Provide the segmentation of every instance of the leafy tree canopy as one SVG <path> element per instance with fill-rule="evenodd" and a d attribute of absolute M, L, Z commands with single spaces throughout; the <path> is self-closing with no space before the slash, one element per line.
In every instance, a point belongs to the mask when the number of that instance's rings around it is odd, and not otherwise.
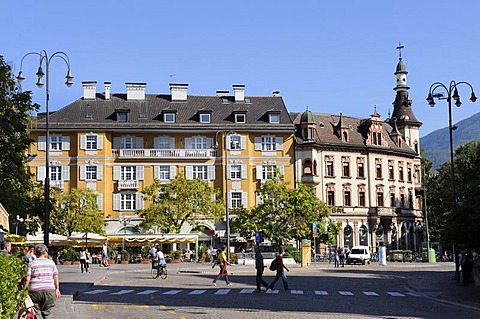
<path fill-rule="evenodd" d="M 35 185 L 32 180 L 26 165 L 27 161 L 27 155 L 26 151 L 32 141 L 29 136 L 28 128 L 31 122 L 31 114 L 39 109 L 39 104 L 32 104 L 31 96 L 31 92 L 21 92 L 17 86 L 10 66 L 5 63 L 3 56 L 0 56 L 0 202 L 9 213 L 12 219 L 18 215 L 24 218 L 37 215 L 41 206 L 41 199 L 35 195 L 34 189 Z"/>
<path fill-rule="evenodd" d="M 474 141 L 465 144 L 458 147 L 455 153 L 454 165 L 455 169 L 455 191 L 457 200 L 455 206 L 454 204 L 451 183 L 451 168 L 449 162 L 443 164 L 439 170 L 437 175 L 432 176 L 428 182 L 427 203 L 428 201 L 429 221 L 434 235 L 445 245 L 449 245 L 454 242 L 462 245 L 471 246 L 476 246 L 480 245 L 480 229 L 478 226 L 480 222 L 480 198 L 478 195 L 480 191 L 480 141 Z"/>
<path fill-rule="evenodd" d="M 224 213 L 225 204 L 223 199 L 219 198 L 218 191 L 211 187 L 209 183 L 200 179 L 189 180 L 179 174 L 174 180 L 167 184 L 162 184 L 159 180 L 155 180 L 154 183 L 147 187 L 142 191 L 145 200 L 149 203 L 148 207 L 138 212 L 140 217 L 144 219 L 140 226 L 146 229 L 157 227 L 159 231 L 167 233 L 180 233 L 181 227 L 187 223 L 195 227 L 200 220 L 205 219 L 216 221 L 220 220 Z"/>
<path fill-rule="evenodd" d="M 97 199 L 97 195 L 92 189 L 77 189 L 73 188 L 69 193 L 63 195 L 54 208 L 51 213 L 51 230 L 56 233 L 69 236 L 74 232 L 89 232 L 104 235 L 104 228 L 105 224 L 102 213 L 98 211 Z"/>
<path fill-rule="evenodd" d="M 329 217 L 329 210 L 327 206 L 316 197 L 312 188 L 299 182 L 298 187 L 294 189 L 290 188 L 288 183 L 283 181 L 283 176 L 277 172 L 276 176 L 265 182 L 257 192 L 260 204 L 250 210 L 242 208 L 235 210 L 234 214 L 238 216 L 232 223 L 232 230 L 239 233 L 245 237 L 252 237 L 255 231 L 263 231 L 264 237 L 271 240 L 274 245 L 281 245 L 293 239 L 311 238 L 312 223 L 316 221 L 319 229 L 325 229 L 325 217 Z"/>

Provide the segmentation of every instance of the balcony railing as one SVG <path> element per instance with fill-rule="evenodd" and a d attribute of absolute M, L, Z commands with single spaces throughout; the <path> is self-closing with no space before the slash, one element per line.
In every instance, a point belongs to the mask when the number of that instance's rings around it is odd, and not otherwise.
<path fill-rule="evenodd" d="M 139 184 L 137 180 L 119 180 L 118 183 L 118 188 L 119 190 L 124 189 L 137 189 L 139 188 Z"/>
<path fill-rule="evenodd" d="M 212 158 L 217 156 L 217 149 L 113 149 L 112 152 L 114 157 L 121 158 Z"/>
<path fill-rule="evenodd" d="M 58 188 L 62 190 L 64 189 L 64 181 L 62 180 L 50 180 L 50 186 L 53 187 Z"/>

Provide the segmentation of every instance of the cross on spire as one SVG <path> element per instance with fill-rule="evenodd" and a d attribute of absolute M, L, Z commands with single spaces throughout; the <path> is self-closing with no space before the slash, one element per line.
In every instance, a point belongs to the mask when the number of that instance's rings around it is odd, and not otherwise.
<path fill-rule="evenodd" d="M 402 59 L 401 51 L 404 47 L 403 44 L 402 46 L 400 41 L 399 44 L 396 48 L 398 51 L 399 49 L 399 59 Z"/>

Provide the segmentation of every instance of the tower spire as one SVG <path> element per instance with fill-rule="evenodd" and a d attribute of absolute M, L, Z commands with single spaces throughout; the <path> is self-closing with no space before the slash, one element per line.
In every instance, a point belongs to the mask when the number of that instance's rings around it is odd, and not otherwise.
<path fill-rule="evenodd" d="M 401 43 L 400 41 L 399 44 L 396 49 L 399 51 L 399 60 L 402 60 L 402 53 L 401 51 L 404 47 Z"/>

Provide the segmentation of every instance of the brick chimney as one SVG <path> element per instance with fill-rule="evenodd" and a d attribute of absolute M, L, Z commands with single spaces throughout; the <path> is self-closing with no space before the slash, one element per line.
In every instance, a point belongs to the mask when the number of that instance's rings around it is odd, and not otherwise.
<path fill-rule="evenodd" d="M 188 84 L 172 83 L 169 84 L 170 88 L 171 96 L 171 101 L 187 101 L 187 94 Z"/>
<path fill-rule="evenodd" d="M 127 101 L 134 100 L 145 100 L 145 97 L 146 83 L 132 82 L 126 82 Z"/>
<path fill-rule="evenodd" d="M 235 102 L 245 102 L 245 85 L 238 84 L 234 84 L 233 87 L 235 99 Z"/>
<path fill-rule="evenodd" d="M 96 98 L 96 81 L 83 81 L 82 84 L 84 92 L 83 97 L 84 100 L 95 100 Z"/>
<path fill-rule="evenodd" d="M 105 92 L 105 100 L 110 100 L 111 96 L 111 82 L 104 82 Z"/>

